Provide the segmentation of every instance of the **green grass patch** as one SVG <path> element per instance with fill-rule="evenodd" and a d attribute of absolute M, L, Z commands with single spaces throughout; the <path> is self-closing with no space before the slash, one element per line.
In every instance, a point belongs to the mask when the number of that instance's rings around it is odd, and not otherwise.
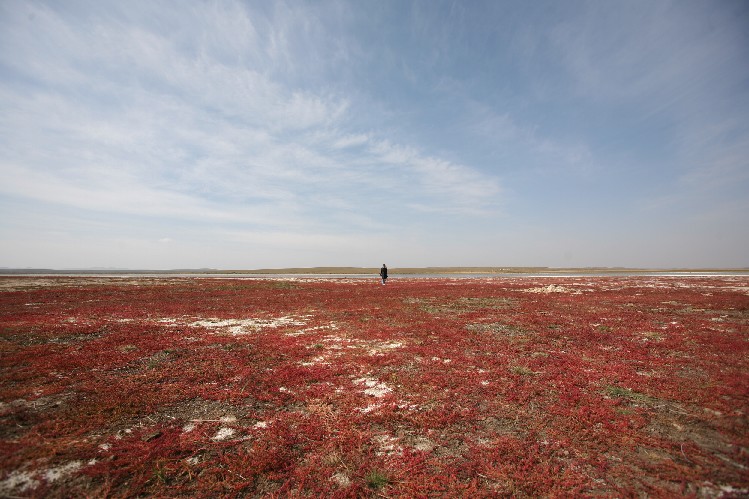
<path fill-rule="evenodd" d="M 537 373 L 527 367 L 521 366 L 514 366 L 510 368 L 510 371 L 515 374 L 523 376 L 531 376 L 536 374 Z"/>
<path fill-rule="evenodd" d="M 371 470 L 365 477 L 365 482 L 368 488 L 375 490 L 379 490 L 383 488 L 389 484 L 390 480 L 388 476 L 383 472 L 379 470 Z"/>
<path fill-rule="evenodd" d="M 418 299 L 408 298 L 403 301 L 409 304 L 418 304 L 422 310 L 432 315 L 453 314 L 460 314 L 483 309 L 505 309 L 509 308 L 515 304 L 515 300 L 509 298 L 489 297 L 461 297 L 456 300 L 448 302 L 439 302 L 432 298 Z"/>
<path fill-rule="evenodd" d="M 604 392 L 610 397 L 624 399 L 640 403 L 648 403 L 653 401 L 653 398 L 645 394 L 630 389 L 613 385 L 610 385 L 605 388 Z"/>
<path fill-rule="evenodd" d="M 487 333 L 511 337 L 523 336 L 527 334 L 526 330 L 520 327 L 514 325 L 497 322 L 492 323 L 482 323 L 470 324 L 464 327 L 466 330 L 479 333 Z"/>

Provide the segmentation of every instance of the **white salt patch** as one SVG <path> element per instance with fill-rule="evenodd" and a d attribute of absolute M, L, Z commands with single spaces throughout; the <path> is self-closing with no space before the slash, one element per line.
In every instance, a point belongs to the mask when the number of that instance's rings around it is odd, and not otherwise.
<path fill-rule="evenodd" d="M 425 437 L 417 437 L 414 442 L 413 448 L 420 451 L 431 452 L 437 445 L 429 439 Z"/>
<path fill-rule="evenodd" d="M 195 428 L 195 424 L 192 422 L 190 422 L 183 426 L 182 430 L 184 433 L 188 433 L 193 431 Z"/>
<path fill-rule="evenodd" d="M 738 488 L 734 487 L 731 485 L 721 485 L 720 487 L 721 491 L 727 494 L 734 494 L 738 496 L 739 495 L 749 494 L 749 488 Z"/>
<path fill-rule="evenodd" d="M 289 333 L 286 335 L 292 336 L 296 336 L 304 334 L 311 332 L 329 329 L 333 330 L 338 329 L 338 325 L 332 322 L 325 325 L 315 326 L 303 329 L 297 332 L 293 333 Z"/>
<path fill-rule="evenodd" d="M 353 381 L 356 384 L 363 384 L 369 387 L 371 387 L 376 385 L 380 382 L 378 380 L 371 378 L 360 378 Z"/>
<path fill-rule="evenodd" d="M 223 319 L 212 318 L 196 321 L 190 324 L 192 326 L 198 326 L 213 329 L 227 329 L 231 335 L 242 335 L 265 328 L 275 328 L 292 325 L 301 326 L 307 324 L 299 318 L 288 316 L 283 316 L 271 319 L 257 319 L 253 318 L 245 319 Z"/>
<path fill-rule="evenodd" d="M 297 337 L 305 334 L 307 333 L 303 330 L 301 330 L 301 331 L 285 333 L 285 336 L 292 337 Z"/>
<path fill-rule="evenodd" d="M 331 476 L 331 480 L 336 483 L 341 487 L 348 487 L 351 483 L 350 479 L 344 472 L 338 472 Z"/>
<path fill-rule="evenodd" d="M 314 358 L 307 362 L 301 362 L 300 365 L 303 366 L 324 365 L 330 365 L 330 364 L 324 356 L 319 356 Z"/>
<path fill-rule="evenodd" d="M 237 421 L 237 420 L 236 416 L 232 415 L 228 415 L 220 418 L 220 422 L 227 423 L 232 423 Z"/>
<path fill-rule="evenodd" d="M 389 435 L 378 435 L 373 437 L 373 440 L 378 444 L 379 448 L 378 455 L 391 454 L 399 451 L 403 449 L 397 444 L 397 438 L 393 437 Z"/>
<path fill-rule="evenodd" d="M 225 440 L 231 437 L 235 434 L 235 430 L 231 428 L 222 427 L 211 439 L 215 441 L 220 441 Z"/>
<path fill-rule="evenodd" d="M 531 288 L 524 289 L 523 291 L 533 293 L 572 293 L 579 294 L 582 292 L 569 289 L 560 285 L 550 284 L 550 285 L 541 287 Z"/>
<path fill-rule="evenodd" d="M 128 429 L 130 428 L 119 431 L 118 432 L 115 436 L 116 439 L 119 440 L 123 438 L 123 434 L 130 434 L 132 433 L 132 429 Z"/>
<path fill-rule="evenodd" d="M 383 355 L 381 351 L 388 350 L 397 349 L 402 347 L 403 343 L 393 341 L 389 342 L 376 344 L 368 351 L 369 355 Z"/>
<path fill-rule="evenodd" d="M 379 404 L 371 404 L 366 407 L 357 409 L 361 412 L 365 414 L 373 411 L 381 407 L 381 405 Z"/>
<path fill-rule="evenodd" d="M 419 406 L 415 404 L 411 404 L 404 402 L 402 402 L 397 405 L 398 408 L 406 410 L 418 410 Z"/>
<path fill-rule="evenodd" d="M 24 491 L 36 488 L 39 484 L 38 480 L 35 479 L 35 475 L 29 472 L 13 471 L 6 479 L 0 482 L 0 494 L 5 494 L 17 489 Z"/>
<path fill-rule="evenodd" d="M 403 343 L 397 342 L 386 342 L 388 343 L 384 343 L 376 345 L 375 348 L 380 349 L 395 349 L 399 348 L 403 346 Z"/>
<path fill-rule="evenodd" d="M 264 421 L 258 421 L 253 427 L 253 428 L 258 429 L 264 429 L 268 427 L 268 423 Z"/>
<path fill-rule="evenodd" d="M 61 478 L 68 476 L 82 467 L 82 463 L 79 461 L 73 461 L 64 465 L 46 470 L 42 474 L 45 480 L 51 483 Z"/>
<path fill-rule="evenodd" d="M 334 350 L 340 350 L 346 348 L 357 348 L 362 342 L 358 340 L 329 335 L 322 338 L 321 341 L 332 344 L 327 347 Z"/>
<path fill-rule="evenodd" d="M 354 380 L 353 383 L 366 386 L 367 387 L 364 391 L 365 394 L 376 397 L 382 397 L 391 392 L 393 390 L 385 384 L 378 381 L 378 380 L 371 378 L 359 378 L 361 379 Z"/>

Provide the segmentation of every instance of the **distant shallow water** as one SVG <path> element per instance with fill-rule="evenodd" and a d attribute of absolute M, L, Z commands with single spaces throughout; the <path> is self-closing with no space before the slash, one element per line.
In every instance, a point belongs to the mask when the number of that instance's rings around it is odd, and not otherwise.
<path fill-rule="evenodd" d="M 542 273 L 441 273 L 425 274 L 393 273 L 389 275 L 388 279 L 396 280 L 401 279 L 462 279 L 521 278 L 553 278 L 586 277 L 749 277 L 749 273 L 745 272 L 718 271 L 714 272 L 641 272 L 634 271 L 630 272 L 556 272 Z M 208 273 L 204 274 L 181 273 L 33 273 L 23 274 L 19 273 L 5 274 L 0 273 L 0 276 L 15 277 L 59 277 L 134 278 L 191 278 L 224 279 L 326 279 L 334 280 L 349 279 L 380 279 L 379 274 L 319 274 L 315 273 L 267 274 Z"/>

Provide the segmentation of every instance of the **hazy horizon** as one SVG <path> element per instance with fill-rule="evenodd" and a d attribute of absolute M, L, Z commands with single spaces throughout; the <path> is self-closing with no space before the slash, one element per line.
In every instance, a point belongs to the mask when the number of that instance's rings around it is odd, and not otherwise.
<path fill-rule="evenodd" d="M 461 274 L 504 274 L 531 275 L 548 272 L 557 275 L 567 275 L 576 273 L 593 274 L 641 273 L 644 275 L 674 272 L 681 273 L 694 273 L 698 275 L 703 272 L 712 273 L 736 272 L 739 276 L 749 272 L 749 267 L 655 267 L 649 268 L 639 267 L 563 267 L 529 266 L 520 267 L 504 266 L 478 267 L 468 266 L 395 267 L 389 266 L 391 273 L 438 275 Z M 32 267 L 13 268 L 0 266 L 0 273 L 10 276 L 27 273 L 44 275 L 47 271 L 55 274 L 76 273 L 95 275 L 139 273 L 162 273 L 166 275 L 184 273 L 199 275 L 203 274 L 252 275 L 312 274 L 329 275 L 346 275 L 355 274 L 359 271 L 377 274 L 380 267 L 362 267 L 358 266 L 336 267 L 282 267 L 260 268 L 169 268 L 158 269 L 114 267 L 84 267 L 54 268 Z"/>
<path fill-rule="evenodd" d="M 749 266 L 749 7 L 748 1 L 517 2 L 381 1 L 54 2 L 0 2 L 0 266 L 9 268 L 246 269 L 306 267 L 497 267 L 745 268 Z"/>

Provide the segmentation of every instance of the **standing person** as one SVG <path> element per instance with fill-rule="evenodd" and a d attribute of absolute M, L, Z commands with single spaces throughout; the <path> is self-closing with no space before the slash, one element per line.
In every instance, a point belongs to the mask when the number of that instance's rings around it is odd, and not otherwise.
<path fill-rule="evenodd" d="M 387 268 L 385 264 L 384 263 L 382 267 L 380 270 L 380 276 L 382 280 L 382 285 L 385 285 L 386 281 L 388 277 Z"/>

